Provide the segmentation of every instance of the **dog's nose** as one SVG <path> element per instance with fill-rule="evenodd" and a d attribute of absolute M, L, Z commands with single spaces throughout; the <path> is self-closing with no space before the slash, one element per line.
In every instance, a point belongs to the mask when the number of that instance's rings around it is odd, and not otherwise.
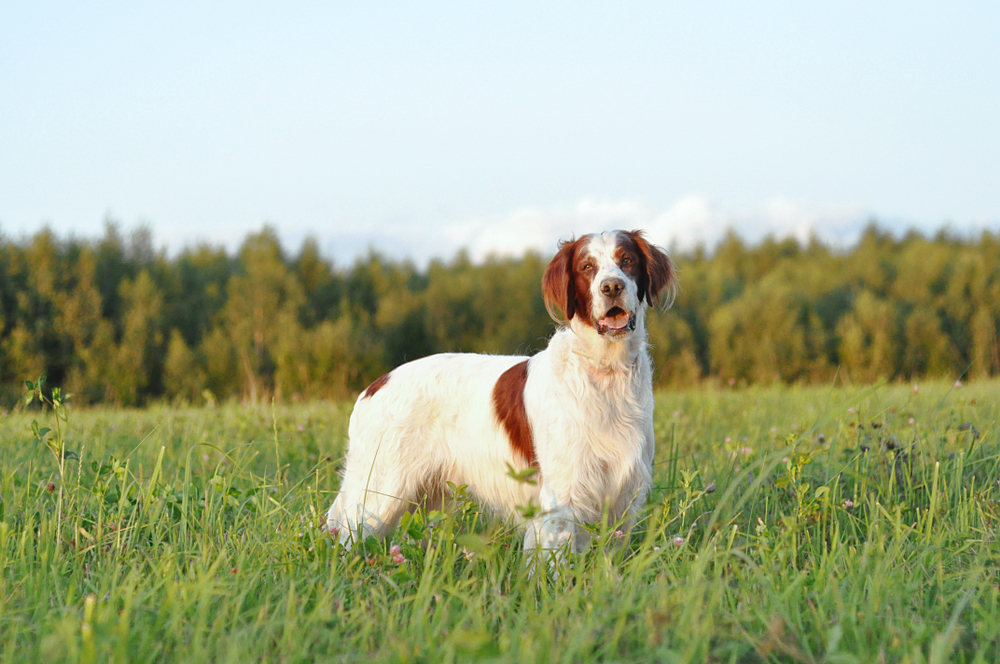
<path fill-rule="evenodd" d="M 601 292 L 605 295 L 611 297 L 618 296 L 624 289 L 624 284 L 620 279 L 612 278 L 602 282 L 601 287 Z"/>

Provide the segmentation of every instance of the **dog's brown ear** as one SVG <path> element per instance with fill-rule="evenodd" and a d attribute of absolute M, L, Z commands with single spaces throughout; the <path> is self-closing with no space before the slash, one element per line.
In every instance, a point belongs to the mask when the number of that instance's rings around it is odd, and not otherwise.
<path fill-rule="evenodd" d="M 644 298 L 650 306 L 663 295 L 666 306 L 672 304 L 677 289 L 676 270 L 673 262 L 664 250 L 648 242 L 643 231 L 635 230 L 628 233 L 638 247 L 642 256 L 642 269 L 639 280 L 638 296 L 641 302 Z"/>
<path fill-rule="evenodd" d="M 558 252 L 546 268 L 542 281 L 542 293 L 546 309 L 551 317 L 558 323 L 569 322 L 575 314 L 576 297 L 574 280 L 572 272 L 575 253 L 578 241 L 571 240 L 560 242 Z M 565 317 L 565 322 L 559 315 L 560 310 Z"/>

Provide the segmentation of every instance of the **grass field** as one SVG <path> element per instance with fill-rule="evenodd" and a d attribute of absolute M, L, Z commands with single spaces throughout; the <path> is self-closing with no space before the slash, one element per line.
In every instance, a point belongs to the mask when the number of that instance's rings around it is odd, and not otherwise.
<path fill-rule="evenodd" d="M 61 480 L 54 455 L 30 431 L 31 421 L 56 429 L 52 413 L 14 412 L 0 419 L 0 661 L 353 662 L 488 661 L 514 662 L 645 661 L 790 662 L 997 662 L 1000 655 L 1000 382 L 983 382 L 957 387 L 945 383 L 833 388 L 778 388 L 658 394 L 655 428 L 658 445 L 654 492 L 643 523 L 628 537 L 616 537 L 614 523 L 600 527 L 600 545 L 553 576 L 526 574 L 516 531 L 459 497 L 452 513 L 417 514 L 387 541 L 344 553 L 322 532 L 323 514 L 335 493 L 350 404 L 326 404 L 70 411 L 61 428 L 71 456 Z M 402 564 L 388 552 L 399 545 Z"/>

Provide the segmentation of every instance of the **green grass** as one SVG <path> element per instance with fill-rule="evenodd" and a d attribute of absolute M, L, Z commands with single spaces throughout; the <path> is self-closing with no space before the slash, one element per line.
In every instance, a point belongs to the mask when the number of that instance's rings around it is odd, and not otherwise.
<path fill-rule="evenodd" d="M 315 403 L 288 406 L 71 410 L 65 432 L 73 458 L 61 480 L 52 455 L 29 431 L 32 418 L 49 427 L 53 419 L 36 411 L 8 414 L 0 423 L 0 661 L 353 662 L 461 661 L 994 662 L 1000 658 L 1000 417 L 1000 382 L 982 382 L 958 388 L 943 384 L 835 388 L 783 388 L 665 393 L 658 395 L 656 485 L 645 519 L 627 541 L 615 537 L 613 524 L 601 531 L 601 545 L 567 564 L 558 576 L 526 574 L 518 532 L 459 498 L 450 514 L 418 515 L 386 541 L 343 553 L 322 532 L 323 514 L 334 495 L 350 405 Z M 387 550 L 399 544 L 407 562 L 396 565 Z M 56 533 L 60 488 L 63 496 L 61 533 Z"/>

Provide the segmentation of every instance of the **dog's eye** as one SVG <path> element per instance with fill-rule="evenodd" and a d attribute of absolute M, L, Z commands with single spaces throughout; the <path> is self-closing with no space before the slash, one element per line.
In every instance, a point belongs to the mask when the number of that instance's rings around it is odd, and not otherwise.
<path fill-rule="evenodd" d="M 582 268 L 583 272 L 588 272 L 593 270 L 593 265 L 590 263 L 585 263 Z"/>
<path fill-rule="evenodd" d="M 624 265 L 628 265 L 632 264 L 633 260 L 630 256 L 625 256 L 622 260 L 622 264 Z"/>

